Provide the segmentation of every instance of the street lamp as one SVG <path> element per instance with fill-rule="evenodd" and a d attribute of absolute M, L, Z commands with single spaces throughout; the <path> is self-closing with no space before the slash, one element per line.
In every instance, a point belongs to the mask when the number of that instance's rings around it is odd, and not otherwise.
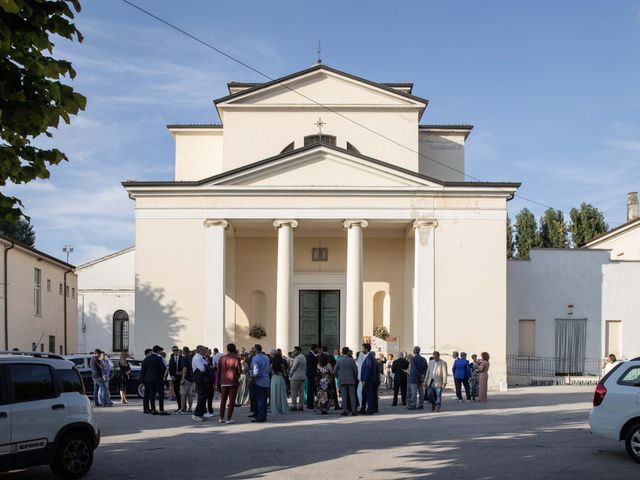
<path fill-rule="evenodd" d="M 66 253 L 66 263 L 70 262 L 69 261 L 69 254 L 73 252 L 74 250 L 74 249 L 72 245 L 65 245 L 62 250 L 63 250 L 64 253 Z"/>

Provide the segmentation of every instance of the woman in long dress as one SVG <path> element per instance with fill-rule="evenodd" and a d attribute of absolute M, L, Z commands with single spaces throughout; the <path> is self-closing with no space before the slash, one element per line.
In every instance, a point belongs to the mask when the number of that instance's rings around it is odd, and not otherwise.
<path fill-rule="evenodd" d="M 320 355 L 318 359 L 316 382 L 317 392 L 317 410 L 322 414 L 328 414 L 329 409 L 333 406 L 335 387 L 332 365 L 328 361 L 326 355 Z"/>
<path fill-rule="evenodd" d="M 286 382 L 284 378 L 285 372 L 285 361 L 279 353 L 272 352 L 272 356 L 271 369 L 272 373 L 270 395 L 270 406 L 272 414 L 287 414 L 291 411 L 288 403 Z"/>
<path fill-rule="evenodd" d="M 248 363 L 247 358 L 243 356 L 241 359 L 241 363 L 242 373 L 240 376 L 238 393 L 236 399 L 236 406 L 239 407 L 244 405 L 248 402 L 249 398 L 249 392 Z"/>
<path fill-rule="evenodd" d="M 478 375 L 477 371 L 479 364 L 476 353 L 471 356 L 473 362 L 470 362 L 470 376 L 469 381 L 472 401 L 476 401 L 478 397 L 479 393 L 478 384 Z"/>
<path fill-rule="evenodd" d="M 119 391 L 122 404 L 127 404 L 128 402 L 126 398 L 127 389 L 127 385 L 129 380 L 131 369 L 128 363 L 127 358 L 127 353 L 121 351 L 119 361 Z"/>
<path fill-rule="evenodd" d="M 478 378 L 478 385 L 479 389 L 478 400 L 480 402 L 487 402 L 488 375 L 488 371 L 490 366 L 489 359 L 489 354 L 486 352 L 481 352 L 481 359 L 477 370 Z"/>

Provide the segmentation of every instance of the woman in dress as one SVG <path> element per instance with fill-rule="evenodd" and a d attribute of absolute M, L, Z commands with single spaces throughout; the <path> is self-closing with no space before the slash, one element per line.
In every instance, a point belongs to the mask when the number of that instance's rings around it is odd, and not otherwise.
<path fill-rule="evenodd" d="M 129 365 L 127 360 L 127 356 L 126 352 L 120 352 L 119 365 L 120 372 L 119 379 L 119 391 L 122 404 L 127 404 L 128 402 L 126 398 L 127 386 L 130 376 L 131 369 Z"/>
<path fill-rule="evenodd" d="M 285 381 L 284 376 L 286 372 L 286 364 L 280 353 L 276 353 L 275 349 L 272 353 L 271 364 L 271 371 L 272 375 L 271 379 L 270 400 L 270 406 L 272 414 L 287 414 L 291 411 L 288 403 L 286 382 Z"/>
<path fill-rule="evenodd" d="M 238 393 L 236 399 L 236 408 L 244 405 L 248 402 L 249 398 L 249 384 L 248 371 L 249 365 L 247 356 L 241 356 L 241 366 L 242 372 L 240 376 Z"/>
<path fill-rule="evenodd" d="M 327 355 L 319 355 L 318 360 L 316 381 L 317 397 L 317 409 L 320 414 L 328 414 L 329 409 L 333 406 L 333 401 L 335 389 L 335 386 L 333 374 L 333 369 L 331 365 L 328 361 Z"/>
<path fill-rule="evenodd" d="M 478 379 L 478 385 L 479 389 L 478 400 L 480 402 L 487 402 L 488 375 L 488 371 L 490 366 L 489 359 L 489 354 L 486 352 L 482 352 L 480 361 L 477 369 Z"/>
<path fill-rule="evenodd" d="M 470 376 L 469 381 L 472 401 L 476 401 L 479 392 L 478 387 L 478 375 L 477 370 L 479 365 L 476 354 L 471 355 L 472 361 L 470 364 Z"/>

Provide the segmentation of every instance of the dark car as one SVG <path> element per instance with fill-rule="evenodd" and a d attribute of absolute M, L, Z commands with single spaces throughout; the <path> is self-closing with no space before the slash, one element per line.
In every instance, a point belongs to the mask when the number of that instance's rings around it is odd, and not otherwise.
<path fill-rule="evenodd" d="M 93 382 L 89 363 L 93 355 L 89 354 L 74 354 L 65 356 L 64 358 L 74 363 L 77 367 L 81 374 L 87 395 L 93 397 Z M 140 382 L 141 372 L 140 361 L 132 359 L 127 359 L 128 363 L 131 368 L 129 380 L 127 384 L 127 395 L 136 395 L 141 399 L 144 394 L 144 385 Z M 114 362 L 110 359 L 112 369 L 109 384 L 109 389 L 111 396 L 119 397 L 120 373 L 119 361 Z"/>

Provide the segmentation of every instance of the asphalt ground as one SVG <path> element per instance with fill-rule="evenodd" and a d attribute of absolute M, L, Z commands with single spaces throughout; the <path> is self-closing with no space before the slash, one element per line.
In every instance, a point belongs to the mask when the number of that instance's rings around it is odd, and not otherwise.
<path fill-rule="evenodd" d="M 309 411 L 270 416 L 265 424 L 250 423 L 248 407 L 237 408 L 234 416 L 236 424 L 218 424 L 218 418 L 197 424 L 188 416 L 144 416 L 139 401 L 96 411 L 102 434 L 102 443 L 95 453 L 94 464 L 86 479 L 176 479 L 191 478 L 214 479 L 224 478 L 241 479 L 267 478 L 288 479 L 386 479 L 424 478 L 443 479 L 640 479 L 640 465 L 628 459 L 623 443 L 597 438 L 589 433 L 588 419 L 594 387 L 528 387 L 490 394 L 488 404 L 460 403 L 453 399 L 451 390 L 444 393 L 442 411 L 438 413 L 392 407 L 390 397 L 384 395 L 380 401 L 380 414 L 374 416 L 340 417 L 337 412 L 322 416 Z M 45 466 L 1 475 L 0 479 L 44 479 L 55 478 Z M 175 402 L 168 402 L 168 410 L 175 408 Z"/>

